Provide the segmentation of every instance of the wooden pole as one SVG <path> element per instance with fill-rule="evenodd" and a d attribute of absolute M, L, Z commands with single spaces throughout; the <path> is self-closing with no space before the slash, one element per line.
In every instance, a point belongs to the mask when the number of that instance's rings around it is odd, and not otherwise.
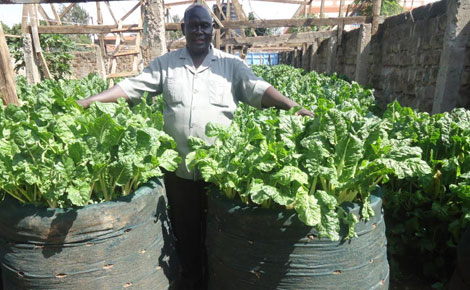
<path fill-rule="evenodd" d="M 4 35 L 3 26 L 0 21 L 0 91 L 2 96 L 3 104 L 6 105 L 10 103 L 14 104 L 19 105 L 18 96 L 17 98 L 15 79 L 10 57 L 9 49 Z"/>
<path fill-rule="evenodd" d="M 220 49 L 221 45 L 221 31 L 219 26 L 217 26 L 215 32 L 214 42 L 214 46 L 218 49 Z M 217 8 L 215 13 L 218 18 L 222 17 L 221 16 L 220 3 L 218 3 Z M 219 2 L 218 0 L 217 2 Z"/>
<path fill-rule="evenodd" d="M 134 72 L 138 72 L 142 70 L 141 66 L 143 66 L 143 57 L 141 49 L 142 33 L 143 32 L 138 32 L 136 37 L 135 46 L 135 50 L 138 51 L 138 54 L 133 56 L 133 64 L 132 71 Z M 141 16 L 139 19 L 139 26 L 142 26 L 143 22 L 143 20 Z"/>
<path fill-rule="evenodd" d="M 320 18 L 325 18 L 324 12 L 325 4 L 325 0 L 321 0 L 320 13 Z"/>
<path fill-rule="evenodd" d="M 47 63 L 44 56 L 42 52 L 39 35 L 37 27 L 38 27 L 37 9 L 36 5 L 39 5 L 37 4 L 33 4 L 31 11 L 31 30 L 34 47 L 34 49 L 38 58 L 39 62 L 43 69 L 43 72 L 46 78 L 50 79 L 53 77 L 52 76 L 47 65 Z"/>
<path fill-rule="evenodd" d="M 106 57 L 106 50 L 104 38 L 104 34 L 103 33 L 99 33 L 101 34 L 98 34 L 99 45 L 101 52 L 102 57 L 105 59 Z M 97 22 L 99 25 L 103 24 L 103 19 L 101 9 L 100 2 L 96 2 L 97 12 Z"/>
<path fill-rule="evenodd" d="M 61 19 L 72 9 L 75 4 L 76 3 L 72 3 L 66 7 L 61 13 L 59 16 L 60 20 Z"/>
<path fill-rule="evenodd" d="M 25 64 L 25 68 L 26 76 L 28 84 L 37 84 L 40 80 L 40 76 L 35 55 L 34 56 L 34 51 L 30 29 L 28 22 L 32 4 L 23 4 L 22 25 L 22 30 L 23 48 Z"/>
<path fill-rule="evenodd" d="M 54 21 L 49 17 L 44 9 L 41 4 L 37 4 L 38 10 L 41 15 L 45 21 L 46 25 L 52 25 Z"/>
<path fill-rule="evenodd" d="M 61 20 L 58 13 L 57 12 L 53 3 L 50 3 L 50 6 L 52 11 L 55 18 L 55 20 L 56 24 L 61 25 L 62 25 Z"/>
<path fill-rule="evenodd" d="M 374 34 L 377 32 L 380 20 L 380 15 L 382 0 L 374 0 L 373 5 L 372 13 L 373 11 L 372 29 L 372 34 Z"/>

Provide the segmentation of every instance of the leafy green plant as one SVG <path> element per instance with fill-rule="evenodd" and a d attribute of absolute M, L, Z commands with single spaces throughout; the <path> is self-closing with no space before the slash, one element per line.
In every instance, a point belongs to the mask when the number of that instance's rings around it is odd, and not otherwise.
<path fill-rule="evenodd" d="M 381 8 L 380 15 L 391 16 L 399 14 L 404 12 L 404 10 L 397 0 L 383 0 L 381 4 Z M 355 7 L 354 6 L 352 15 L 357 15 L 372 16 L 373 0 L 355 0 L 353 3 Z"/>
<path fill-rule="evenodd" d="M 72 70 L 71 61 L 74 58 L 71 52 L 76 49 L 76 44 L 73 39 L 66 35 L 54 34 L 40 34 L 40 40 L 41 46 L 50 72 L 54 79 L 58 80 L 66 77 L 71 74 Z M 15 70 L 16 72 L 25 67 L 23 48 L 23 38 L 8 38 L 8 44 L 11 56 L 15 61 Z M 6 33 L 14 35 L 21 36 L 21 24 L 17 24 L 10 28 L 8 26 L 4 25 Z M 39 66 L 40 72 L 44 78 L 43 68 Z"/>
<path fill-rule="evenodd" d="M 301 221 L 310 226 L 315 226 L 320 234 L 334 240 L 339 239 L 340 221 L 349 225 L 348 239 L 355 235 L 354 226 L 360 218 L 368 219 L 372 213 L 369 202 L 370 195 L 377 185 L 386 182 L 392 174 L 400 179 L 410 176 L 420 176 L 430 173 L 430 168 L 421 159 L 421 148 L 410 146 L 410 142 L 390 138 L 387 132 L 390 123 L 373 115 L 365 108 L 372 106 L 369 93 L 365 93 L 357 84 L 350 84 L 338 79 L 334 76 L 330 78 L 313 73 L 303 75 L 301 71 L 286 67 L 279 67 L 285 77 L 292 81 L 288 86 L 279 88 L 304 105 L 315 111 L 315 118 L 300 117 L 295 115 L 295 109 L 287 112 L 272 109 L 257 111 L 242 105 L 228 129 L 211 123 L 206 128 L 206 135 L 215 138 L 214 145 L 205 144 L 200 138 L 190 138 L 190 144 L 194 150 L 187 157 L 188 166 L 197 167 L 204 179 L 215 184 L 230 198 L 239 198 L 242 202 L 258 204 L 262 207 L 284 207 L 296 210 Z M 349 202 L 358 202 L 362 205 L 361 218 L 344 212 L 342 205 Z"/>
<path fill-rule="evenodd" d="M 423 160 L 428 163 L 432 170 L 431 175 L 400 180 L 392 179 L 384 188 L 386 192 L 385 214 L 388 225 L 389 248 L 392 256 L 401 259 L 411 257 L 408 262 L 418 264 L 425 275 L 437 280 L 447 280 L 454 267 L 455 249 L 465 228 L 470 222 L 470 111 L 459 108 L 447 113 L 431 115 L 403 107 L 396 102 L 389 105 L 383 116 L 394 124 L 389 133 L 398 139 L 411 139 L 413 145 L 420 147 L 423 151 Z"/>
<path fill-rule="evenodd" d="M 49 69 L 54 79 L 57 80 L 62 79 L 66 77 L 71 74 L 72 70 L 71 61 L 73 59 L 73 55 L 69 53 L 76 49 L 75 43 L 68 37 L 64 35 L 54 34 L 41 34 L 41 46 L 45 47 L 44 55 Z M 41 67 L 41 71 L 44 76 L 44 73 Z"/>
<path fill-rule="evenodd" d="M 171 171 L 175 170 L 180 158 L 174 149 L 175 143 L 171 137 L 163 132 L 163 119 L 160 111 L 143 102 L 131 110 L 124 100 L 108 104 L 95 103 L 87 111 L 77 104 L 76 100 L 98 92 L 107 87 L 106 83 L 94 74 L 82 80 L 64 80 L 56 81 L 48 80 L 31 87 L 26 85 L 24 79 L 18 83 L 19 98 L 24 102 L 21 107 L 10 105 L 0 112 L 0 190 L 21 202 L 52 207 L 82 206 L 127 195 L 152 176 L 162 176 L 161 168 Z"/>

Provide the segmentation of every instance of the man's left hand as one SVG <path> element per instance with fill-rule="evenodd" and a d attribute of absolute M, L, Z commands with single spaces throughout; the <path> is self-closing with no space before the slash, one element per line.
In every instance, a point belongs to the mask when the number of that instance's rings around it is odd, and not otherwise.
<path fill-rule="evenodd" d="M 305 116 L 314 117 L 314 113 L 304 108 L 302 108 L 294 114 L 297 114 L 295 115 L 301 116 Z"/>

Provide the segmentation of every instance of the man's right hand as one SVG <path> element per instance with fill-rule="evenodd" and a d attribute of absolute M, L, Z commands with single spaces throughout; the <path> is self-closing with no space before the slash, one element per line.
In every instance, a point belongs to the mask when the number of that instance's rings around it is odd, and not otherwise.
<path fill-rule="evenodd" d="M 77 103 L 85 109 L 87 109 L 89 106 L 89 102 L 88 104 L 87 99 L 79 99 L 81 100 L 77 100 Z"/>
<path fill-rule="evenodd" d="M 117 102 L 117 99 L 122 98 L 126 98 L 124 99 L 129 100 L 129 98 L 125 92 L 120 86 L 116 85 L 96 95 L 83 99 L 77 101 L 77 103 L 86 109 L 94 102 L 96 101 L 100 102 L 105 103 Z"/>

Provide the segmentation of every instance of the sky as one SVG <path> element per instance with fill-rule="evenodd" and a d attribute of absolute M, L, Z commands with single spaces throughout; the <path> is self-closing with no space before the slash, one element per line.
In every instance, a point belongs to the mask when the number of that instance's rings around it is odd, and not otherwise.
<path fill-rule="evenodd" d="M 292 17 L 298 7 L 298 4 L 290 4 L 267 2 L 263 2 L 251 0 L 241 0 L 240 3 L 241 3 L 246 14 L 247 14 L 253 10 L 258 19 L 287 19 Z M 0 4 L 0 21 L 10 26 L 21 22 L 22 12 L 22 4 Z M 132 7 L 136 5 L 137 1 L 110 1 L 113 12 L 117 18 L 120 18 L 128 12 Z M 96 6 L 95 2 L 78 3 L 89 12 L 92 23 L 89 24 L 96 24 Z M 179 5 L 173 6 L 169 9 L 170 16 L 178 15 L 181 19 L 185 9 L 190 5 Z M 104 20 L 104 24 L 115 24 L 104 2 L 101 2 L 101 8 Z M 136 24 L 140 13 L 139 9 L 136 9 L 124 22 L 124 24 Z M 51 19 L 53 16 L 49 4 L 42 4 L 42 6 Z M 211 7 L 216 1 L 206 1 Z M 178 1 L 171 1 L 166 1 L 166 3 L 179 2 Z M 63 4 L 54 4 L 59 11 L 58 6 Z M 68 5 L 68 2 L 63 5 Z"/>

